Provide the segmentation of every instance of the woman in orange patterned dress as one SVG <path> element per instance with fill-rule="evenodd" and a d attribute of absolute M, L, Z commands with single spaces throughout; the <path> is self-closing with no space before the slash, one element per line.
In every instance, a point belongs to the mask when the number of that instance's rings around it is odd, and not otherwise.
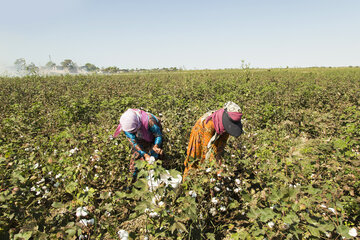
<path fill-rule="evenodd" d="M 184 163 L 185 167 L 183 179 L 186 177 L 190 169 L 196 168 L 206 160 L 211 161 L 217 160 L 217 164 L 221 165 L 221 156 L 226 145 L 227 140 L 230 135 L 238 137 L 242 132 L 241 116 L 242 118 L 241 108 L 236 104 L 232 102 L 227 102 L 223 108 L 216 111 L 210 111 L 203 115 L 196 123 L 192 129 L 187 150 L 187 156 Z"/>

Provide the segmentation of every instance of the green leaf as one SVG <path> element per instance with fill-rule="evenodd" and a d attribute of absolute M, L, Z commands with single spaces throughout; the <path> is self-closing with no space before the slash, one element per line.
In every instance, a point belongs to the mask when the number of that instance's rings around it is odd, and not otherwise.
<path fill-rule="evenodd" d="M 69 229 L 65 231 L 69 236 L 70 237 L 74 236 L 76 233 L 76 228 L 73 228 Z"/>
<path fill-rule="evenodd" d="M 206 233 L 207 239 L 211 240 L 215 240 L 215 234 L 211 233 Z"/>
<path fill-rule="evenodd" d="M 138 188 L 143 189 L 146 187 L 147 187 L 147 180 L 145 179 L 139 179 L 135 182 L 134 187 Z"/>
<path fill-rule="evenodd" d="M 148 208 L 147 204 L 144 202 L 140 202 L 142 203 L 137 204 L 135 208 L 135 210 L 141 213 L 143 213 L 144 212 L 146 208 Z"/>
<path fill-rule="evenodd" d="M 235 200 L 228 205 L 228 206 L 230 209 L 234 209 L 239 207 L 240 205 L 241 204 L 237 201 Z"/>
<path fill-rule="evenodd" d="M 61 208 L 65 205 L 60 202 L 53 202 L 52 205 L 52 207 L 57 208 Z"/>
<path fill-rule="evenodd" d="M 319 229 L 311 226 L 308 226 L 308 228 L 310 232 L 312 235 L 313 236 L 320 237 L 320 234 Z"/>
<path fill-rule="evenodd" d="M 337 148 L 341 150 L 345 150 L 343 149 L 347 148 L 347 144 L 344 140 L 340 139 L 339 139 L 335 141 L 334 144 L 335 148 Z"/>
<path fill-rule="evenodd" d="M 296 214 L 295 212 L 290 212 L 290 213 L 286 215 L 283 219 L 285 223 L 290 224 L 288 225 L 295 223 L 295 222 L 299 222 L 300 220 Z"/>
<path fill-rule="evenodd" d="M 339 225 L 337 228 L 337 232 L 343 237 L 350 238 L 352 237 L 348 234 L 349 232 L 349 227 L 348 227 L 344 225 Z"/>
<path fill-rule="evenodd" d="M 70 182 L 65 188 L 65 190 L 69 193 L 71 193 L 75 191 L 78 184 L 75 182 Z"/>
<path fill-rule="evenodd" d="M 124 192 L 117 191 L 116 193 L 115 191 L 115 195 L 119 198 L 121 199 L 126 197 L 128 195 Z"/>
<path fill-rule="evenodd" d="M 178 221 L 175 221 L 173 225 L 169 228 L 172 233 L 173 233 L 176 229 L 181 230 L 184 232 L 188 232 L 184 224 Z"/>
<path fill-rule="evenodd" d="M 27 240 L 30 239 L 33 233 L 32 231 L 26 231 L 28 232 L 19 233 L 14 235 L 14 240 L 19 240 L 17 239 L 21 240 L 19 239 L 23 240 Z"/>
<path fill-rule="evenodd" d="M 261 215 L 260 216 L 259 220 L 263 222 L 267 222 L 271 219 L 275 217 L 275 214 L 272 209 L 268 208 L 264 209 L 263 208 L 260 212 Z"/>

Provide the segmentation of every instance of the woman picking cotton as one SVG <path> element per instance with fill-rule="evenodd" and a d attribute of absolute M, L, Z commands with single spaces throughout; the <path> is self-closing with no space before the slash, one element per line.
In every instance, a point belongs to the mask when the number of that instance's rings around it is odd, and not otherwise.
<path fill-rule="evenodd" d="M 191 132 L 190 138 L 187 150 L 187 156 L 184 163 L 185 167 L 183 180 L 192 168 L 198 168 L 200 164 L 204 163 L 204 161 L 216 161 L 216 164 L 221 165 L 221 157 L 227 142 L 229 135 L 236 137 L 241 135 L 242 131 L 241 116 L 242 118 L 241 108 L 236 104 L 232 102 L 227 102 L 222 109 L 208 112 L 198 119 Z"/>
<path fill-rule="evenodd" d="M 132 150 L 132 157 L 130 161 L 130 170 L 133 175 L 136 176 L 136 172 L 135 163 L 136 160 L 145 160 L 150 163 L 150 157 L 153 156 L 156 160 L 163 153 L 161 148 L 163 139 L 162 130 L 161 124 L 159 119 L 152 114 L 139 109 L 129 109 L 124 112 L 120 118 L 120 123 L 117 128 L 113 136 L 116 137 L 123 131 L 131 146 Z"/>

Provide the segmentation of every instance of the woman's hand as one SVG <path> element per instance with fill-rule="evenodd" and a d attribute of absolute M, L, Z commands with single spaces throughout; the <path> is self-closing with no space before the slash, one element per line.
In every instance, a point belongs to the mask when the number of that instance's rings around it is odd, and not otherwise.
<path fill-rule="evenodd" d="M 148 154 L 146 154 L 144 155 L 145 161 L 149 162 L 150 160 L 150 155 Z"/>
<path fill-rule="evenodd" d="M 163 151 L 163 150 L 156 145 L 154 145 L 152 149 L 154 152 L 160 155 L 162 155 Z"/>

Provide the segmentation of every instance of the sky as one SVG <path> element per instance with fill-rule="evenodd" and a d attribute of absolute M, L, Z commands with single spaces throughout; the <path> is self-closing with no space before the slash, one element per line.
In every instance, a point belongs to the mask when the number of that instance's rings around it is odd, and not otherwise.
<path fill-rule="evenodd" d="M 41 66 L 45 65 L 50 59 L 58 65 L 65 59 L 72 59 L 79 67 L 89 62 L 99 67 L 116 66 L 120 68 L 152 68 L 175 67 L 189 69 L 211 69 L 240 68 L 243 60 L 255 68 L 331 66 L 360 66 L 360 0 L 354 0 L 184 0 L 180 1 L 170 0 L 64 0 L 60 1 L 46 0 L 0 0 L 0 69 L 12 66 L 16 59 L 25 58 L 26 62 Z"/>

